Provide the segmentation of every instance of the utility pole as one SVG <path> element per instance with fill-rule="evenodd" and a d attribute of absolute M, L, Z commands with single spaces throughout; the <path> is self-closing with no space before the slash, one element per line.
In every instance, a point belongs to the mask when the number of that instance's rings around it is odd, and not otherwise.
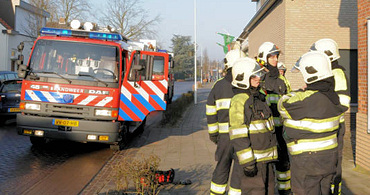
<path fill-rule="evenodd" d="M 200 75 L 201 84 L 203 84 L 203 77 L 202 76 L 203 72 L 202 68 L 203 70 L 203 63 L 202 52 L 202 48 L 200 45 L 200 49 L 201 55 L 200 54 L 201 60 L 201 67 L 200 71 L 201 75 L 200 73 L 201 77 Z"/>
<path fill-rule="evenodd" d="M 196 36 L 197 32 L 196 25 L 196 0 L 194 0 L 194 104 L 197 104 L 197 47 L 196 49 L 197 45 Z"/>

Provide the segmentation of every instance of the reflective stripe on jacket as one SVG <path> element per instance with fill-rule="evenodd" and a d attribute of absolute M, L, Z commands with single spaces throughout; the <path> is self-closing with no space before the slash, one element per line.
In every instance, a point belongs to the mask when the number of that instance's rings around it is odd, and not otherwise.
<path fill-rule="evenodd" d="M 264 79 L 265 85 L 265 89 L 267 92 L 266 101 L 268 105 L 272 111 L 274 118 L 274 125 L 277 127 L 282 126 L 282 120 L 280 117 L 279 110 L 278 112 L 277 106 L 278 102 L 282 95 L 292 92 L 291 87 L 289 81 L 283 76 L 279 74 L 279 76 L 275 78 L 273 77 L 269 77 L 268 74 L 267 75 Z"/>
<path fill-rule="evenodd" d="M 290 155 L 297 155 L 306 152 L 311 152 L 328 150 L 337 147 L 336 134 L 338 130 L 340 121 L 343 117 L 343 113 L 347 108 L 339 104 L 337 105 L 331 102 L 329 98 L 320 92 L 311 90 L 306 90 L 308 91 L 291 93 L 283 96 L 279 101 L 278 106 L 279 111 L 284 120 L 284 138 L 287 144 Z"/>
<path fill-rule="evenodd" d="M 208 97 L 206 107 L 207 125 L 209 134 L 229 133 L 229 113 L 230 101 L 234 94 L 232 90 L 231 79 L 231 72 L 228 72 L 226 76 L 215 83 Z"/>
<path fill-rule="evenodd" d="M 341 68 L 336 68 L 332 70 L 334 76 L 335 82 L 335 92 L 338 94 L 340 102 L 343 106 L 349 107 L 351 99 L 349 95 L 348 81 L 346 76 L 344 72 Z"/>
<path fill-rule="evenodd" d="M 246 124 L 246 119 L 247 113 L 253 113 L 250 107 L 246 103 L 250 96 L 246 93 L 241 93 L 234 96 L 231 101 L 230 112 L 230 131 L 229 133 L 231 141 L 239 161 L 240 165 L 247 166 L 256 162 L 267 161 L 267 162 L 277 160 L 277 150 L 276 137 L 274 133 L 273 117 L 271 115 L 268 119 L 258 120 L 253 120 L 248 124 Z"/>

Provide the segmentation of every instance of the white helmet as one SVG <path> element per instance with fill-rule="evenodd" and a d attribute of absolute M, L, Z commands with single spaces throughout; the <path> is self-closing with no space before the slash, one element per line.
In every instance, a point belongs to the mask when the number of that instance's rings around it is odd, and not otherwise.
<path fill-rule="evenodd" d="M 295 66 L 298 70 L 299 69 L 303 76 L 305 81 L 305 83 L 309 84 L 328 78 L 333 76 L 333 74 L 331 70 L 331 63 L 329 57 L 323 53 L 318 51 L 311 51 L 307 53 L 301 56 L 301 57 L 297 62 Z"/>
<path fill-rule="evenodd" d="M 311 46 L 310 50 L 313 51 L 319 51 L 323 52 L 328 55 L 331 61 L 334 61 L 340 58 L 339 52 L 339 48 L 337 43 L 333 40 L 328 38 L 324 39 L 321 39 L 317 41 Z"/>
<path fill-rule="evenodd" d="M 262 65 L 267 65 L 267 59 L 268 55 L 274 54 L 276 55 L 280 54 L 280 50 L 279 49 L 276 45 L 271 42 L 264 42 L 259 48 L 257 58 L 258 62 Z"/>
<path fill-rule="evenodd" d="M 245 58 L 241 58 L 236 61 L 235 62 L 232 69 L 232 74 L 233 80 L 231 84 L 236 87 L 242 89 L 248 89 L 250 85 L 250 80 L 249 82 L 250 77 L 254 75 L 257 76 L 261 77 L 263 73 L 261 66 L 253 59 L 248 57 L 243 57 Z"/>
<path fill-rule="evenodd" d="M 238 59 L 244 57 L 246 57 L 246 54 L 242 51 L 238 49 L 234 49 L 236 50 L 230 50 L 225 56 L 224 61 L 225 65 L 225 69 L 229 69 L 229 68 L 233 67 L 234 62 Z"/>
<path fill-rule="evenodd" d="M 285 65 L 281 62 L 278 62 L 277 66 L 279 70 L 283 70 L 286 71 L 287 70 Z"/>

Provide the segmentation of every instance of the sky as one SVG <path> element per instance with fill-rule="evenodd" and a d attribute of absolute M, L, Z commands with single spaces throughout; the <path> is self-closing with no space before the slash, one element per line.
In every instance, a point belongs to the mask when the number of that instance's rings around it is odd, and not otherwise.
<path fill-rule="evenodd" d="M 237 38 L 242 32 L 245 27 L 256 12 L 256 3 L 249 0 L 196 0 L 196 5 L 197 13 L 196 17 L 197 29 L 197 44 L 199 45 L 197 53 L 199 57 L 201 49 L 207 51 L 210 60 L 214 60 L 221 61 L 225 55 L 222 47 L 216 44 L 216 42 L 223 44 L 223 37 L 215 33 L 218 32 L 232 35 Z M 158 35 L 157 42 L 169 51 L 172 44 L 171 40 L 174 34 L 185 36 L 191 36 L 194 42 L 194 0 L 141 0 L 141 4 L 150 16 L 154 17 L 159 14 L 161 18 L 161 22 L 155 27 Z M 94 7 L 101 7 L 104 2 L 99 0 L 90 1 Z"/>

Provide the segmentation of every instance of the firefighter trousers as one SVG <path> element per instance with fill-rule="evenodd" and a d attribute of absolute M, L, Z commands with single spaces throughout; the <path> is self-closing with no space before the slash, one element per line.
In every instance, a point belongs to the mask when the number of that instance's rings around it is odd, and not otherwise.
<path fill-rule="evenodd" d="M 273 163 L 257 162 L 256 167 L 257 165 L 257 175 L 253 177 L 248 177 L 243 174 L 241 180 L 241 187 L 242 195 L 274 195 L 275 182 L 275 178 L 273 168 Z"/>
<path fill-rule="evenodd" d="M 240 176 L 242 173 L 242 169 L 237 160 L 237 158 L 234 154 L 233 148 L 230 141 L 229 134 L 227 133 L 220 134 L 215 155 L 215 159 L 217 163 L 216 167 L 213 173 L 211 184 L 211 194 L 219 195 L 220 194 L 225 194 L 231 168 L 234 157 L 235 157 L 234 163 L 230 180 L 230 185 L 228 195 L 240 195 Z"/>
<path fill-rule="evenodd" d="M 336 164 L 338 160 L 337 148 L 318 152 L 307 152 L 297 155 L 291 155 L 291 189 L 294 195 L 312 195 L 316 194 L 325 195 L 330 195 L 330 190 L 331 182 L 336 172 Z"/>
<path fill-rule="evenodd" d="M 339 195 L 341 194 L 342 176 L 342 159 L 343 155 L 342 154 L 344 141 L 345 127 L 345 121 L 341 122 L 339 127 L 337 137 L 338 147 L 338 159 L 336 173 L 333 179 L 331 187 L 331 191 L 333 195 Z"/>
<path fill-rule="evenodd" d="M 290 164 L 288 151 L 287 146 L 282 134 L 283 134 L 283 128 L 284 127 L 280 126 L 279 127 L 275 127 L 275 129 L 278 145 L 278 161 L 275 165 L 276 169 L 276 173 L 275 173 L 277 180 L 277 186 L 279 194 L 280 195 L 286 195 L 290 194 L 291 189 L 290 180 L 291 177 L 290 172 Z"/>

